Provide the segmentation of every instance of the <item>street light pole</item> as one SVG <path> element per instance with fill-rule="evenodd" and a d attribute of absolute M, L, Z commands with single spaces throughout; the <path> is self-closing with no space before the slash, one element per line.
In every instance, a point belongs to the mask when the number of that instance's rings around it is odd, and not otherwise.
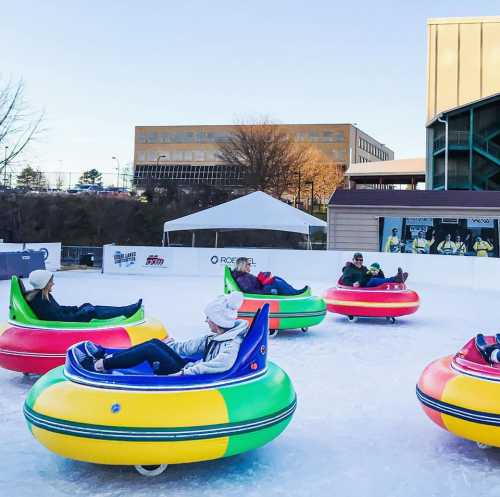
<path fill-rule="evenodd" d="M 447 191 L 448 189 L 448 150 L 449 146 L 448 139 L 448 119 L 444 120 L 443 118 L 442 120 L 442 114 L 440 114 L 437 119 L 440 122 L 445 124 L 445 171 L 444 186 L 444 190 Z"/>
<path fill-rule="evenodd" d="M 6 186 L 7 176 L 7 151 L 9 147 L 6 145 L 4 148 L 4 187 Z"/>
<path fill-rule="evenodd" d="M 310 213 L 312 216 L 313 212 L 314 193 L 314 182 L 312 181 L 308 181 L 304 183 L 307 185 L 311 185 L 311 194 L 310 209 Z"/>
<path fill-rule="evenodd" d="M 158 167 L 160 159 L 165 158 L 166 158 L 166 155 L 158 155 L 157 160 L 157 164 L 156 162 L 157 167 Z"/>
<path fill-rule="evenodd" d="M 120 164 L 119 159 L 115 156 L 113 156 L 112 159 L 117 161 L 117 186 L 119 189 L 120 183 Z"/>
<path fill-rule="evenodd" d="M 301 170 L 299 169 L 297 173 L 296 173 L 298 177 L 298 192 L 296 204 L 298 204 L 300 209 L 301 197 L 300 199 L 301 187 Z M 297 205 L 296 206 L 297 208 Z"/>

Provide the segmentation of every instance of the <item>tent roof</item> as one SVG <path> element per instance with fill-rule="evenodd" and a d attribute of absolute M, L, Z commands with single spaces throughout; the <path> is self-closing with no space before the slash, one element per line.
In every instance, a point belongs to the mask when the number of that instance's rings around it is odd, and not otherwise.
<path fill-rule="evenodd" d="M 327 223 L 319 219 L 274 198 L 261 191 L 257 191 L 236 199 L 196 213 L 173 220 L 165 222 L 164 231 L 194 230 L 205 229 L 258 229 L 287 231 L 308 234 L 310 226 L 326 227 Z"/>

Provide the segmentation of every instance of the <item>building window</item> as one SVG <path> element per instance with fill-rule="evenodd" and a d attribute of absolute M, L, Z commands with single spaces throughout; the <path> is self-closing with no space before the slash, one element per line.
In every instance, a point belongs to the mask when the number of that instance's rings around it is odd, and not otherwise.
<path fill-rule="evenodd" d="M 142 162 L 146 160 L 146 153 L 143 151 L 141 151 L 137 153 L 137 160 Z"/>
<path fill-rule="evenodd" d="M 158 140 L 158 136 L 156 132 L 151 132 L 147 134 L 147 143 L 157 143 Z"/>
<path fill-rule="evenodd" d="M 334 134 L 334 139 L 333 141 L 337 143 L 341 143 L 345 142 L 345 135 L 343 131 L 339 131 Z"/>
<path fill-rule="evenodd" d="M 137 143 L 146 143 L 146 135 L 143 133 L 139 133 L 137 136 Z"/>

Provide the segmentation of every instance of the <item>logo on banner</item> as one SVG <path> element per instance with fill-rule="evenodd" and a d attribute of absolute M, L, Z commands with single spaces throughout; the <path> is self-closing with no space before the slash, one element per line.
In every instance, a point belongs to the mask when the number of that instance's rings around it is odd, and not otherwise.
<path fill-rule="evenodd" d="M 473 218 L 471 219 L 467 219 L 467 227 L 470 228 L 493 228 L 494 226 L 494 221 L 493 219 L 483 218 Z"/>
<path fill-rule="evenodd" d="M 425 226 L 432 227 L 433 225 L 433 218 L 406 218 L 406 223 L 407 225 L 418 226 Z"/>
<path fill-rule="evenodd" d="M 129 267 L 135 264 L 136 258 L 136 251 L 132 252 L 124 253 L 120 251 L 116 251 L 114 254 L 114 264 L 119 266 L 120 267 Z"/>
<path fill-rule="evenodd" d="M 215 264 L 220 263 L 220 265 L 233 265 L 237 262 L 235 261 L 241 256 L 220 256 L 214 255 L 210 258 L 210 262 L 215 265 Z M 249 263 L 250 261 L 251 266 L 256 266 L 256 264 L 253 259 L 254 258 L 248 257 Z"/>
<path fill-rule="evenodd" d="M 149 255 L 146 260 L 146 262 L 144 267 L 150 267 L 165 268 L 164 264 L 165 262 L 164 258 L 160 257 L 157 255 Z"/>

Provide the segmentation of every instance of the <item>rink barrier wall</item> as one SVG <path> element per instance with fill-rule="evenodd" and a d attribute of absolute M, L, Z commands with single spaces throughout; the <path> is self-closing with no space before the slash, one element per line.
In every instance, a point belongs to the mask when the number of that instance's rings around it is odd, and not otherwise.
<path fill-rule="evenodd" d="M 27 250 L 43 250 L 47 256 L 45 260 L 45 265 L 48 270 L 53 271 L 58 271 L 61 267 L 61 260 L 62 242 L 57 242 L 55 243 L 0 243 L 0 252 L 11 252 Z"/>
<path fill-rule="evenodd" d="M 252 259 L 252 272 L 268 271 L 299 283 L 317 280 L 331 280 L 333 286 L 338 279 L 341 269 L 347 261 L 352 259 L 353 251 L 276 250 L 268 249 L 159 247 L 104 245 L 103 250 L 103 272 L 111 274 L 124 274 L 174 276 L 220 276 L 222 286 L 223 276 L 223 268 L 227 264 L 233 267 L 237 258 L 244 256 Z M 500 290 L 500 259 L 496 258 L 434 255 L 424 254 L 398 254 L 375 252 L 364 252 L 365 265 L 375 262 L 379 262 L 387 275 L 395 274 L 399 265 L 410 274 L 410 283 L 439 285 L 486 290 Z"/>

